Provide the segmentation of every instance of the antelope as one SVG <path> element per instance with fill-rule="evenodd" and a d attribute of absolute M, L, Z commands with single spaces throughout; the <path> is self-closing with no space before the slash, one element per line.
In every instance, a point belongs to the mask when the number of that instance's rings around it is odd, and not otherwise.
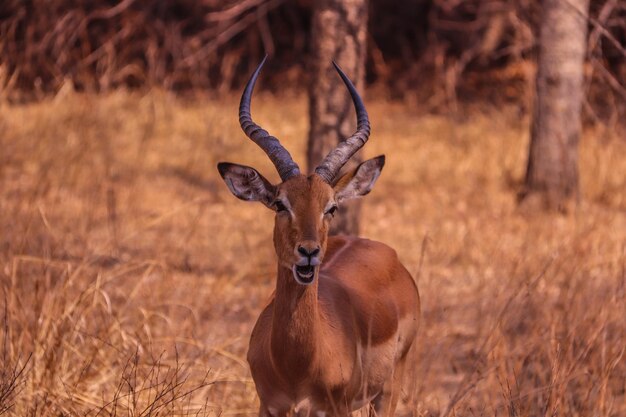
<path fill-rule="evenodd" d="M 304 175 L 280 142 L 252 120 L 249 106 L 254 87 L 264 63 L 264 58 L 252 75 L 243 92 L 239 109 L 240 124 L 247 137 L 263 149 L 276 167 L 282 181 L 275 186 L 252 167 L 224 162 L 218 164 L 218 170 L 232 194 L 245 201 L 257 201 L 276 212 L 273 239 L 278 262 L 275 290 L 269 303 L 261 313 L 251 334 L 247 358 L 260 401 L 259 417 L 280 417 L 289 415 L 346 416 L 355 410 L 370 404 L 378 416 L 393 416 L 399 397 L 407 354 L 416 336 L 420 312 L 419 294 L 415 282 L 392 248 L 380 242 L 349 236 L 329 236 L 329 226 L 341 203 L 370 193 L 385 163 L 384 154 L 364 162 L 352 171 L 338 178 L 339 169 L 367 142 L 370 132 L 370 122 L 365 107 L 354 85 L 338 66 L 333 62 L 351 96 L 357 115 L 357 131 L 333 149 L 311 175 Z"/>

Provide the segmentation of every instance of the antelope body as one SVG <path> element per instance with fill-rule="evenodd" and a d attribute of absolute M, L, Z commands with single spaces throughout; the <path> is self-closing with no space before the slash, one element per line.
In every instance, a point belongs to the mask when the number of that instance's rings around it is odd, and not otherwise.
<path fill-rule="evenodd" d="M 338 205 L 347 200 L 365 195 L 371 190 L 384 165 L 384 155 L 364 162 L 353 171 L 337 179 L 338 171 L 368 139 L 370 128 L 366 110 L 355 88 L 345 74 L 336 66 L 352 97 L 357 114 L 357 131 L 333 150 L 311 175 L 303 175 L 285 148 L 250 118 L 250 101 L 255 82 L 263 65 L 264 60 L 256 70 L 245 88 L 240 107 L 240 122 L 246 134 L 266 152 L 276 167 L 283 182 L 274 186 L 253 168 L 229 163 L 218 163 L 219 171 L 232 193 L 240 199 L 260 202 L 275 211 L 274 245 L 278 259 L 278 267 L 275 292 L 258 319 L 251 336 L 248 359 L 260 402 L 259 417 L 280 417 L 294 413 L 317 416 L 348 416 L 350 412 L 371 403 L 377 415 L 393 416 L 401 387 L 401 380 L 408 351 L 417 333 L 420 306 L 418 292 L 412 277 L 400 262 L 394 250 L 382 243 L 356 237 L 328 236 L 328 229 Z"/>

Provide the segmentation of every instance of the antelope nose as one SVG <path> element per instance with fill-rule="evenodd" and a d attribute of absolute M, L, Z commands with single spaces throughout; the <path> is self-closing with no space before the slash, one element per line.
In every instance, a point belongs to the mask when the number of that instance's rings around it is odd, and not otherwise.
<path fill-rule="evenodd" d="M 299 245 L 297 251 L 302 255 L 306 257 L 311 258 L 316 256 L 320 253 L 320 249 L 319 245 Z"/>

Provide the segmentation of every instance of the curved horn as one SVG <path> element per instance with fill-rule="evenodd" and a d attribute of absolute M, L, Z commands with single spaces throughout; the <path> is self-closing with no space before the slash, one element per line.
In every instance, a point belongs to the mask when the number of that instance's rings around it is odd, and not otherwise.
<path fill-rule="evenodd" d="M 253 91 L 256 81 L 263 66 L 267 58 L 267 54 L 256 69 L 247 84 L 242 95 L 239 110 L 239 121 L 242 128 L 246 135 L 262 149 L 269 157 L 272 162 L 275 166 L 283 182 L 291 177 L 300 173 L 298 165 L 293 160 L 288 151 L 282 146 L 277 138 L 271 135 L 260 126 L 253 122 L 250 111 L 250 104 Z"/>
<path fill-rule="evenodd" d="M 332 184 L 335 177 L 347 161 L 367 142 L 371 130 L 368 115 L 362 100 L 353 84 L 337 64 L 333 60 L 333 64 L 344 82 L 351 95 L 354 105 L 357 117 L 357 129 L 350 137 L 343 141 L 334 149 L 330 152 L 319 166 L 314 171 L 323 178 L 327 183 Z"/>

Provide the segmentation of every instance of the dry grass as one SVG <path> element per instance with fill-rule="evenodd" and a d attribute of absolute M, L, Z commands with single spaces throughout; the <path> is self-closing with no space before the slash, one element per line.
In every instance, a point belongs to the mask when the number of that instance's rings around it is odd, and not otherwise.
<path fill-rule="evenodd" d="M 251 327 L 273 286 L 274 255 L 271 245 L 272 214 L 263 207 L 235 200 L 220 182 L 214 165 L 221 159 L 254 165 L 271 178 L 278 178 L 261 151 L 244 138 L 237 125 L 235 99 L 186 103 L 156 91 L 143 96 L 119 92 L 103 97 L 61 93 L 55 100 L 30 105 L 0 108 L 0 317 L 0 414 L 27 416 L 254 415 L 257 400 L 244 356 Z M 586 132 L 581 148 L 582 200 L 576 212 L 566 216 L 525 213 L 516 209 L 515 192 L 524 171 L 528 121 L 509 111 L 474 114 L 464 122 L 423 114 L 410 107 L 369 98 L 375 132 L 365 152 L 369 156 L 385 152 L 389 162 L 376 188 L 364 204 L 364 235 L 392 244 L 419 282 L 423 303 L 423 322 L 402 401 L 401 415 L 626 416 L 626 141 L 601 129 Z M 306 115 L 304 97 L 275 97 L 259 95 L 254 114 L 303 161 Z"/>

